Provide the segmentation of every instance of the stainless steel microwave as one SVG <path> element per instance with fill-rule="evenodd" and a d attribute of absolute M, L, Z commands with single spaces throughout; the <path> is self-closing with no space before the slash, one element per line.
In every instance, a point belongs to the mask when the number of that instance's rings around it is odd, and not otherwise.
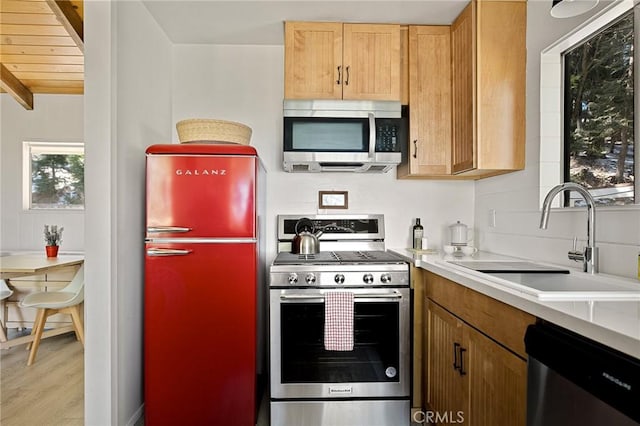
<path fill-rule="evenodd" d="M 302 100 L 284 100 L 283 154 L 283 165 L 286 172 L 386 172 L 401 163 L 401 151 L 408 142 L 408 120 L 399 101 Z"/>

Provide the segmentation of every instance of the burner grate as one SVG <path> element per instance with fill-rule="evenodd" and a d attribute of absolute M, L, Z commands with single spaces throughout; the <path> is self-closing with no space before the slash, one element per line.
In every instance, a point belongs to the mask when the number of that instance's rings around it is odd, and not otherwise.
<path fill-rule="evenodd" d="M 273 264 L 307 264 L 311 265 L 316 264 L 340 264 L 344 265 L 349 264 L 376 263 L 384 264 L 387 263 L 403 263 L 404 261 L 397 256 L 388 252 L 382 251 L 328 251 L 315 254 L 295 254 L 283 252 L 279 253 Z"/>
<path fill-rule="evenodd" d="M 297 259 L 303 261 L 312 261 L 317 259 L 316 255 L 314 254 L 298 254 Z"/>

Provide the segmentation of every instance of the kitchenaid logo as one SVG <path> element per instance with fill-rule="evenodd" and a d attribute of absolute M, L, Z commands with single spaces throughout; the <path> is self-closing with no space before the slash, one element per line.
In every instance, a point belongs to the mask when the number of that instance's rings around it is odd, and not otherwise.
<path fill-rule="evenodd" d="M 351 394 L 352 392 L 352 387 L 350 386 L 345 386 L 337 387 L 331 386 L 333 387 L 329 387 L 329 394 L 332 395 L 338 395 Z"/>
<path fill-rule="evenodd" d="M 631 391 L 631 385 L 627 383 L 622 381 L 616 377 L 612 376 L 606 372 L 602 372 L 602 377 L 621 387 L 627 389 L 625 390 Z"/>
<path fill-rule="evenodd" d="M 220 176 L 227 175 L 227 169 L 177 169 L 175 172 L 176 175 L 181 176 Z"/>

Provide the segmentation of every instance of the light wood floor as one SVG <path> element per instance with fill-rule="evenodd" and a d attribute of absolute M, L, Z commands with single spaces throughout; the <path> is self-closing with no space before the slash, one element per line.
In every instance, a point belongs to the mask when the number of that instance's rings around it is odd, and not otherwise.
<path fill-rule="evenodd" d="M 62 335 L 48 338 L 41 341 L 35 363 L 31 367 L 26 365 L 29 352 L 24 344 L 7 349 L 0 350 L 0 425 L 5 426 L 71 426 L 84 424 L 84 353 L 82 345 L 72 332 Z"/>

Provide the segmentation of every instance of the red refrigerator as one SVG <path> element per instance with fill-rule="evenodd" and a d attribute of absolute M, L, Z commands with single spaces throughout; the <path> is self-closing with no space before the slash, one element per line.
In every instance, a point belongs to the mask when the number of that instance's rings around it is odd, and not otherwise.
<path fill-rule="evenodd" d="M 262 363 L 263 348 L 264 264 L 262 233 L 263 217 L 264 170 L 254 147 L 231 144 L 151 145 L 146 152 L 146 212 L 144 322 L 144 363 L 145 425 L 256 425 L 258 363 Z"/>

